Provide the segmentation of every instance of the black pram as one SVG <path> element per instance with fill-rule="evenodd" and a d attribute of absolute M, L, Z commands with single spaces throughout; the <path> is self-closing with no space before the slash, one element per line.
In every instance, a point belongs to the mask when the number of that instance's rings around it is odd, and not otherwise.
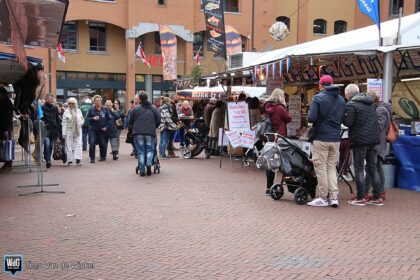
<path fill-rule="evenodd" d="M 275 137 L 273 142 L 266 142 L 262 149 L 256 153 L 258 156 L 256 164 L 258 168 L 263 168 L 269 170 L 276 171 L 278 170 L 282 175 L 282 179 L 280 184 L 274 184 L 270 190 L 270 196 L 275 200 L 279 200 L 284 194 L 284 185 L 287 185 L 288 191 L 294 194 L 294 199 L 297 204 L 307 204 L 309 194 L 314 199 L 316 192 L 317 180 L 313 164 L 306 153 L 294 142 L 277 134 L 266 135 L 267 139 Z"/>
<path fill-rule="evenodd" d="M 206 153 L 206 158 L 209 157 L 207 141 L 208 128 L 206 126 L 203 119 L 197 119 L 194 124 L 193 128 L 189 128 L 182 124 L 185 130 L 185 141 L 189 144 L 182 148 L 181 154 L 184 159 L 188 159 L 196 156 L 200 154 L 204 149 Z"/>

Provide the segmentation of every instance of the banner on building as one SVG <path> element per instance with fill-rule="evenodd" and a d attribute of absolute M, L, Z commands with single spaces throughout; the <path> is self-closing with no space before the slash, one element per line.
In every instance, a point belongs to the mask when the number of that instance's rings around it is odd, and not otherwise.
<path fill-rule="evenodd" d="M 373 22 L 377 25 L 379 30 L 380 30 L 380 26 L 379 7 L 379 0 L 357 0 L 360 11 L 365 14 L 371 18 Z"/>
<path fill-rule="evenodd" d="M 383 99 L 383 80 L 381 79 L 369 79 L 371 78 L 367 79 L 367 92 L 375 92 L 380 101 L 384 100 Z"/>
<path fill-rule="evenodd" d="M 216 55 L 221 56 L 226 59 L 226 39 L 224 19 L 223 2 L 222 0 L 203 0 L 203 7 L 205 18 L 206 27 L 208 42 L 207 40 L 209 50 L 213 51 Z"/>
<path fill-rule="evenodd" d="M 161 48 L 163 63 L 163 76 L 164 80 L 177 80 L 177 40 L 176 36 L 172 31 L 167 25 L 163 25 L 159 25 L 160 29 L 160 36 Z"/>
<path fill-rule="evenodd" d="M 225 25 L 226 39 L 226 47 L 227 55 L 230 56 L 234 54 L 241 53 L 242 51 L 242 40 L 241 36 L 236 29 L 229 25 Z"/>

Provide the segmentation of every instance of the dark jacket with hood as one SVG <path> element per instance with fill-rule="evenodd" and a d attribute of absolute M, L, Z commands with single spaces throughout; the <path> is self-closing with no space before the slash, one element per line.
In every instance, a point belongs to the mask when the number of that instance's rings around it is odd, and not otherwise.
<path fill-rule="evenodd" d="M 315 140 L 326 142 L 340 142 L 341 126 L 345 110 L 345 103 L 344 99 L 340 94 L 340 88 L 336 86 L 329 86 L 321 90 L 318 94 L 314 96 L 308 113 L 307 119 L 317 130 Z"/>
<path fill-rule="evenodd" d="M 380 132 L 379 139 L 380 137 L 380 143 L 378 152 L 378 156 L 380 156 L 383 160 L 385 156 L 387 144 L 386 135 L 389 129 L 391 121 L 392 111 L 392 106 L 389 104 L 382 102 L 380 103 L 379 103 L 376 109 L 376 113 L 377 115 Z"/>
<path fill-rule="evenodd" d="M 281 104 L 275 103 L 269 101 L 265 103 L 264 110 L 264 114 L 268 116 L 269 116 L 274 133 L 275 132 L 281 135 L 286 137 L 287 135 L 287 123 L 289 123 L 292 119 L 290 114 L 286 108 Z"/>
<path fill-rule="evenodd" d="M 58 137 L 61 133 L 61 120 L 56 106 L 55 105 L 51 105 L 46 103 L 42 106 L 43 116 L 42 120 L 44 121 L 47 132 L 47 137 L 54 139 Z"/>
<path fill-rule="evenodd" d="M 0 140 L 3 136 L 5 131 L 6 132 L 12 132 L 13 130 L 13 104 L 6 94 L 0 94 Z"/>
<path fill-rule="evenodd" d="M 132 132 L 133 136 L 138 135 L 147 135 L 155 137 L 156 135 L 156 130 L 159 126 L 161 122 L 161 117 L 158 111 L 150 102 L 146 101 L 142 101 L 142 102 L 139 106 L 135 107 L 131 113 L 130 118 L 130 127 L 132 127 Z"/>
<path fill-rule="evenodd" d="M 379 136 L 380 132 L 376 110 L 372 98 L 367 96 L 364 93 L 360 93 L 353 96 L 347 104 L 345 110 L 345 114 L 343 124 L 349 128 L 349 139 L 353 147 L 366 146 L 373 146 L 379 144 L 380 142 Z"/>

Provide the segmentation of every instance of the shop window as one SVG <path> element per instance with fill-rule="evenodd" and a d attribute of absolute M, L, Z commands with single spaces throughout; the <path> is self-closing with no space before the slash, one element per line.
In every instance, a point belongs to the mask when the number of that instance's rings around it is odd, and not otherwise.
<path fill-rule="evenodd" d="M 416 3 L 415 12 L 420 12 L 420 0 L 416 0 Z"/>
<path fill-rule="evenodd" d="M 323 19 L 316 19 L 315 21 L 314 19 L 313 29 L 313 33 L 316 34 L 326 34 L 327 21 Z"/>
<path fill-rule="evenodd" d="M 97 78 L 97 77 L 96 73 L 87 73 L 87 80 L 96 80 Z"/>
<path fill-rule="evenodd" d="M 287 27 L 290 32 L 290 18 L 285 16 L 280 16 L 276 18 L 276 21 L 279 22 L 283 22 Z"/>
<path fill-rule="evenodd" d="M 136 82 L 144 83 L 145 82 L 145 78 L 144 75 L 136 75 L 135 80 L 136 78 Z"/>
<path fill-rule="evenodd" d="M 397 16 L 399 16 L 399 12 L 400 8 L 404 9 L 404 0 L 390 0 L 390 17 Z"/>
<path fill-rule="evenodd" d="M 196 56 L 198 51 L 200 51 L 200 56 L 203 57 L 204 55 L 204 32 L 198 32 L 193 34 L 193 57 L 195 57 Z"/>
<path fill-rule="evenodd" d="M 75 22 L 67 22 L 63 24 L 60 40 L 60 41 L 64 50 L 77 50 L 78 48 L 78 42 L 77 23 Z"/>
<path fill-rule="evenodd" d="M 71 80 L 77 80 L 77 72 L 66 72 L 66 79 Z"/>
<path fill-rule="evenodd" d="M 223 2 L 224 10 L 226 12 L 239 13 L 239 0 L 227 0 Z"/>
<path fill-rule="evenodd" d="M 162 81 L 162 76 L 154 76 L 156 75 L 152 76 L 152 82 L 155 83 L 161 83 Z"/>
<path fill-rule="evenodd" d="M 90 51 L 99 52 L 106 52 L 106 25 L 102 23 L 90 22 L 89 25 L 90 48 Z"/>
<path fill-rule="evenodd" d="M 66 79 L 66 77 L 65 72 L 63 72 L 57 71 L 56 76 L 57 80 L 62 80 Z"/>
<path fill-rule="evenodd" d="M 157 3 L 159 6 L 163 6 L 166 5 L 166 0 L 158 0 Z"/>
<path fill-rule="evenodd" d="M 87 73 L 83 72 L 78 72 L 77 75 L 77 79 L 80 80 L 87 80 Z"/>
<path fill-rule="evenodd" d="M 346 21 L 338 20 L 339 21 L 335 21 L 334 26 L 334 34 L 338 34 L 343 33 L 347 31 L 347 23 Z"/>
<path fill-rule="evenodd" d="M 126 75 L 124 74 L 116 74 L 116 81 L 125 81 L 126 79 Z"/>
<path fill-rule="evenodd" d="M 155 54 L 156 54 L 160 55 L 161 53 L 160 35 L 159 32 L 154 32 L 154 36 Z"/>

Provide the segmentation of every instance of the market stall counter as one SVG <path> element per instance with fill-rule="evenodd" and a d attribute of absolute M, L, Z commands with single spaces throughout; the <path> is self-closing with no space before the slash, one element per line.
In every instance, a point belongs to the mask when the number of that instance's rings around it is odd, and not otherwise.
<path fill-rule="evenodd" d="M 420 137 L 414 136 L 408 136 L 400 135 L 398 139 L 393 143 L 393 147 L 394 153 L 398 161 L 397 171 L 396 176 L 396 187 L 415 191 L 420 192 Z"/>

